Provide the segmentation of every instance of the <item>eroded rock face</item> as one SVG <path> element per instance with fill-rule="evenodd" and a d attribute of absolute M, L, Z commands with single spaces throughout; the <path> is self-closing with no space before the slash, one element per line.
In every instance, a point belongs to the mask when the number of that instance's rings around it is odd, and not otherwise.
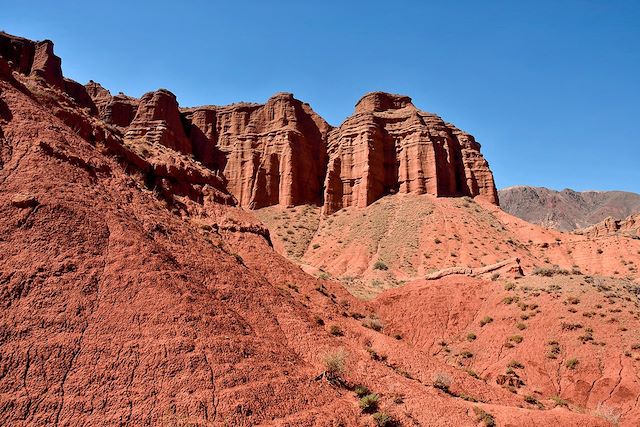
<path fill-rule="evenodd" d="M 128 127 L 132 122 L 138 109 L 139 103 L 137 99 L 121 94 L 113 96 L 109 91 L 96 82 L 91 81 L 85 85 L 86 89 L 96 106 L 99 117 L 105 122 L 120 127 Z"/>
<path fill-rule="evenodd" d="M 61 66 L 61 59 L 53 53 L 53 42 L 47 40 L 36 42 L 30 40 L 0 32 L 0 56 L 10 63 L 11 67 L 22 74 L 42 77 L 49 85 L 54 86 L 63 90 L 65 89 Z"/>
<path fill-rule="evenodd" d="M 158 144 L 185 154 L 192 154 L 191 144 L 185 134 L 181 120 L 177 102 L 174 94 L 163 89 L 153 92 L 149 92 L 142 96 L 135 117 L 129 126 L 124 138 L 129 141 L 142 139 L 151 144 Z"/>
<path fill-rule="evenodd" d="M 284 205 L 321 204 L 326 160 L 325 138 L 330 126 L 307 106 L 286 92 L 271 97 L 264 105 L 243 103 L 222 107 L 202 107 L 190 109 L 185 112 L 187 120 L 190 124 L 189 134 L 194 153 L 206 165 L 222 171 L 229 190 L 237 199 L 240 205 L 252 208 L 258 208 L 277 204 Z"/>
<path fill-rule="evenodd" d="M 366 95 L 357 103 L 355 113 L 328 135 L 329 164 L 325 185 L 324 212 L 330 214 L 344 207 L 353 206 L 364 207 L 383 196 L 397 192 L 406 193 L 431 194 L 439 196 L 484 196 L 494 203 L 498 203 L 493 177 L 486 161 L 479 152 L 480 146 L 472 136 L 446 123 L 438 116 L 418 110 L 411 102 L 410 97 L 377 92 Z"/>

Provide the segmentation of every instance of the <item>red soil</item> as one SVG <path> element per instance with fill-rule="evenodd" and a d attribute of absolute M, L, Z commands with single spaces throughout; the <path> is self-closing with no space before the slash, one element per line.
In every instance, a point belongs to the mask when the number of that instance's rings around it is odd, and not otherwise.
<path fill-rule="evenodd" d="M 291 230 L 296 241 L 290 245 L 271 211 L 257 212 L 271 228 L 271 233 L 249 212 L 237 207 L 221 175 L 169 146 L 176 129 L 167 130 L 161 122 L 127 137 L 124 111 L 116 125 L 104 121 L 96 113 L 111 104 L 89 107 L 76 82 L 61 79 L 49 44 L 12 56 L 27 41 L 16 39 L 0 52 L 0 398 L 0 425 L 226 425 L 339 426 L 374 425 L 374 416 L 360 409 L 354 387 L 364 385 L 379 396 L 378 413 L 388 413 L 399 425 L 474 426 L 494 420 L 498 426 L 603 426 L 617 415 L 622 426 L 638 424 L 638 287 L 632 281 L 571 276 L 518 278 L 515 290 L 505 291 L 505 273 L 496 282 L 457 275 L 427 282 L 422 277 L 430 271 L 454 265 L 476 267 L 518 255 L 527 275 L 546 258 L 568 269 L 575 262 L 584 273 L 613 273 L 623 259 L 628 271 L 639 263 L 635 240 L 611 235 L 600 240 L 530 228 L 489 203 L 411 195 L 386 196 L 365 209 L 350 208 L 322 218 L 318 206 L 296 216 L 298 222 L 311 228 Z M 335 276 L 349 274 L 359 287 L 311 276 L 271 247 L 271 237 L 277 248 L 303 260 L 305 270 L 325 270 Z M 512 358 L 524 366 L 513 368 L 525 384 L 513 392 L 496 382 Z M 372 289 L 370 279 L 395 287 L 369 303 L 352 296 L 343 286 L 369 298 L 383 289 Z M 546 358 L 550 340 L 558 340 L 558 359 Z M 522 334 L 522 342 L 506 349 L 507 338 Z M 523 313 L 529 316 L 522 332 L 514 327 Z M 582 323 L 582 328 L 562 329 L 562 323 Z M 480 328 L 478 322 L 488 314 L 494 320 Z M 24 67 L 36 57 L 38 66 L 31 72 Z M 386 270 L 374 266 L 383 254 Z M 574 356 L 579 362 L 571 369 L 565 365 Z M 124 98 L 120 102 L 130 107 L 138 103 Z M 505 295 L 520 298 L 505 305 Z M 578 339 L 592 327 L 591 338 Z M 174 105 L 166 96 L 156 102 Z"/>

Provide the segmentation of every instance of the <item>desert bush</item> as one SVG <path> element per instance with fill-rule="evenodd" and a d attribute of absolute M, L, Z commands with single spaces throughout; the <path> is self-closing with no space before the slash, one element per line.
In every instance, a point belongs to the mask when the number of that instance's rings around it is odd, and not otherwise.
<path fill-rule="evenodd" d="M 550 399 L 551 400 L 555 403 L 555 406 L 559 406 L 566 407 L 568 406 L 568 402 L 560 397 L 561 396 L 551 396 Z"/>
<path fill-rule="evenodd" d="M 480 322 L 480 326 L 482 327 L 489 323 L 493 322 L 493 318 L 489 316 L 485 316 Z"/>
<path fill-rule="evenodd" d="M 541 406 L 541 403 L 533 396 L 529 395 L 525 395 L 524 397 L 524 401 L 530 404 Z"/>
<path fill-rule="evenodd" d="M 515 302 L 517 302 L 519 301 L 519 297 L 515 296 L 508 296 L 503 299 L 503 303 L 507 305 L 509 305 Z"/>
<path fill-rule="evenodd" d="M 523 337 L 520 335 L 514 335 L 510 337 L 509 340 L 514 342 L 517 343 L 521 343 L 523 341 Z"/>
<path fill-rule="evenodd" d="M 313 250 L 314 249 L 318 249 L 320 246 L 320 244 L 316 244 L 318 243 L 312 245 Z"/>
<path fill-rule="evenodd" d="M 331 336 L 332 335 L 337 336 L 343 336 L 344 334 L 343 330 L 337 325 L 332 325 L 330 329 Z"/>
<path fill-rule="evenodd" d="M 390 415 L 384 412 L 377 412 L 372 415 L 372 417 L 376 426 L 381 427 L 390 427 L 394 425 L 395 425 L 395 421 L 393 417 Z"/>
<path fill-rule="evenodd" d="M 494 427 L 496 426 L 494 417 L 481 408 L 480 408 L 476 406 L 475 405 L 473 409 L 476 416 L 476 420 L 477 422 L 481 422 L 483 423 L 485 427 Z"/>
<path fill-rule="evenodd" d="M 373 267 L 376 270 L 381 270 L 385 271 L 388 270 L 388 266 L 382 261 L 378 260 L 380 261 L 376 261 Z"/>
<path fill-rule="evenodd" d="M 439 389 L 448 393 L 449 392 L 449 388 L 451 385 L 451 378 L 446 373 L 442 373 L 438 372 L 440 373 L 435 373 L 432 377 L 433 386 L 438 389 Z"/>
<path fill-rule="evenodd" d="M 467 350 L 460 352 L 459 356 L 463 358 L 471 358 L 473 357 L 473 353 Z"/>
<path fill-rule="evenodd" d="M 571 273 L 570 271 L 565 269 L 561 269 L 557 267 L 549 268 L 537 267 L 532 274 L 545 277 L 551 277 L 557 275 L 570 275 Z"/>
<path fill-rule="evenodd" d="M 523 330 L 527 328 L 526 324 L 525 324 L 521 322 L 520 322 L 516 324 L 516 328 L 520 330 Z"/>
<path fill-rule="evenodd" d="M 379 332 L 383 329 L 383 325 L 379 319 L 370 317 L 367 317 L 367 318 L 363 320 L 362 325 L 368 328 Z"/>
<path fill-rule="evenodd" d="M 369 388 L 363 385 L 358 385 L 354 388 L 354 392 L 358 398 L 361 398 L 369 394 L 370 394 L 370 392 Z"/>
<path fill-rule="evenodd" d="M 378 409 L 379 401 L 379 396 L 376 394 L 368 394 L 359 399 L 359 404 L 360 407 L 363 412 L 371 413 Z"/>
<path fill-rule="evenodd" d="M 340 348 L 330 352 L 325 355 L 323 359 L 324 366 L 326 375 L 331 379 L 337 378 L 345 371 L 346 361 L 348 354 L 344 349 Z"/>
<path fill-rule="evenodd" d="M 468 341 L 474 341 L 477 337 L 475 333 L 471 332 L 469 332 L 466 337 Z"/>
<path fill-rule="evenodd" d="M 506 291 L 511 291 L 515 289 L 516 287 L 517 286 L 513 283 L 509 282 L 507 283 L 505 283 L 504 288 Z"/>
<path fill-rule="evenodd" d="M 575 368 L 579 363 L 578 359 L 576 358 L 570 358 L 572 359 L 568 359 L 565 363 L 565 366 L 569 369 L 575 369 Z"/>
<path fill-rule="evenodd" d="M 524 367 L 524 365 L 518 361 L 514 360 L 512 360 L 507 366 L 511 368 L 518 369 L 523 369 Z"/>
<path fill-rule="evenodd" d="M 440 239 L 439 238 L 435 238 L 434 241 L 435 244 L 439 244 L 442 243 Z"/>

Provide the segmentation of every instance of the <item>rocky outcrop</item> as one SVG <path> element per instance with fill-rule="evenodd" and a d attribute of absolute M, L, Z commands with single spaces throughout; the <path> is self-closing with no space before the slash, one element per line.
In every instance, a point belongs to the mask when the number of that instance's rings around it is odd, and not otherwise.
<path fill-rule="evenodd" d="M 163 88 L 154 92 L 149 92 L 142 96 L 135 116 L 125 134 L 125 140 L 131 141 L 142 140 L 149 144 L 163 146 L 185 154 L 192 154 L 191 145 L 184 131 L 175 95 Z"/>
<path fill-rule="evenodd" d="M 632 215 L 622 220 L 609 217 L 599 223 L 583 229 L 576 230 L 574 234 L 585 235 L 592 238 L 597 237 L 602 237 L 614 234 L 633 238 L 640 239 L 640 213 L 638 214 Z"/>
<path fill-rule="evenodd" d="M 357 103 L 354 115 L 348 118 L 341 126 L 330 133 L 328 139 L 329 164 L 325 184 L 324 212 L 330 214 L 344 207 L 352 206 L 365 207 L 384 195 L 398 192 L 405 193 L 432 194 L 438 196 L 484 196 L 497 205 L 498 200 L 492 174 L 486 161 L 479 152 L 480 146 L 472 136 L 446 123 L 438 116 L 418 110 L 412 103 L 410 97 L 377 92 L 368 94 Z"/>
<path fill-rule="evenodd" d="M 65 89 L 61 66 L 61 59 L 53 53 L 53 42 L 47 40 L 36 42 L 30 40 L 0 32 L 0 56 L 6 60 L 13 69 L 25 75 L 37 76 L 41 78 L 50 85 L 63 90 Z"/>
<path fill-rule="evenodd" d="M 86 89 L 96 106 L 98 115 L 100 119 L 107 123 L 115 126 L 124 128 L 130 125 L 135 117 L 139 104 L 139 100 L 125 95 L 121 93 L 114 96 L 106 89 L 96 82 L 91 81 L 85 85 Z"/>
<path fill-rule="evenodd" d="M 472 277 L 481 277 L 489 273 L 494 273 L 498 272 L 506 274 L 513 277 L 519 277 L 524 274 L 520 265 L 520 258 L 514 257 L 497 263 L 482 267 L 473 268 L 469 267 L 463 267 L 459 266 L 446 268 L 426 275 L 425 280 L 436 280 L 451 275 L 466 275 Z"/>
<path fill-rule="evenodd" d="M 229 190 L 237 199 L 240 205 L 252 208 L 258 208 L 278 204 L 282 205 L 321 204 L 326 158 L 325 138 L 330 126 L 311 110 L 309 106 L 294 98 L 292 94 L 280 93 L 269 99 L 264 105 L 243 103 L 222 107 L 202 107 L 185 110 L 185 117 L 189 124 L 188 131 L 195 155 L 207 165 L 223 172 Z"/>

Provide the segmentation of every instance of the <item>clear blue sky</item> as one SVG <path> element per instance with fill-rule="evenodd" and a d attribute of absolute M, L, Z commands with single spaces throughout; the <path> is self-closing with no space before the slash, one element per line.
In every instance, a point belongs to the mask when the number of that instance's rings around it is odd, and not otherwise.
<path fill-rule="evenodd" d="M 578 189 L 617 189 L 640 192 L 640 0 L 448 1 L 229 1 L 74 1 L 0 1 L 0 29 L 32 39 L 53 39 L 66 75 L 83 83 L 93 78 L 115 93 L 122 91 L 135 97 L 162 86 L 174 92 L 182 106 L 250 101 L 263 102 L 278 90 L 292 92 L 335 126 L 352 113 L 355 102 L 367 91 L 381 90 L 410 95 L 419 108 L 433 112 L 476 136 L 493 170 L 499 188 L 519 184 Z"/>

